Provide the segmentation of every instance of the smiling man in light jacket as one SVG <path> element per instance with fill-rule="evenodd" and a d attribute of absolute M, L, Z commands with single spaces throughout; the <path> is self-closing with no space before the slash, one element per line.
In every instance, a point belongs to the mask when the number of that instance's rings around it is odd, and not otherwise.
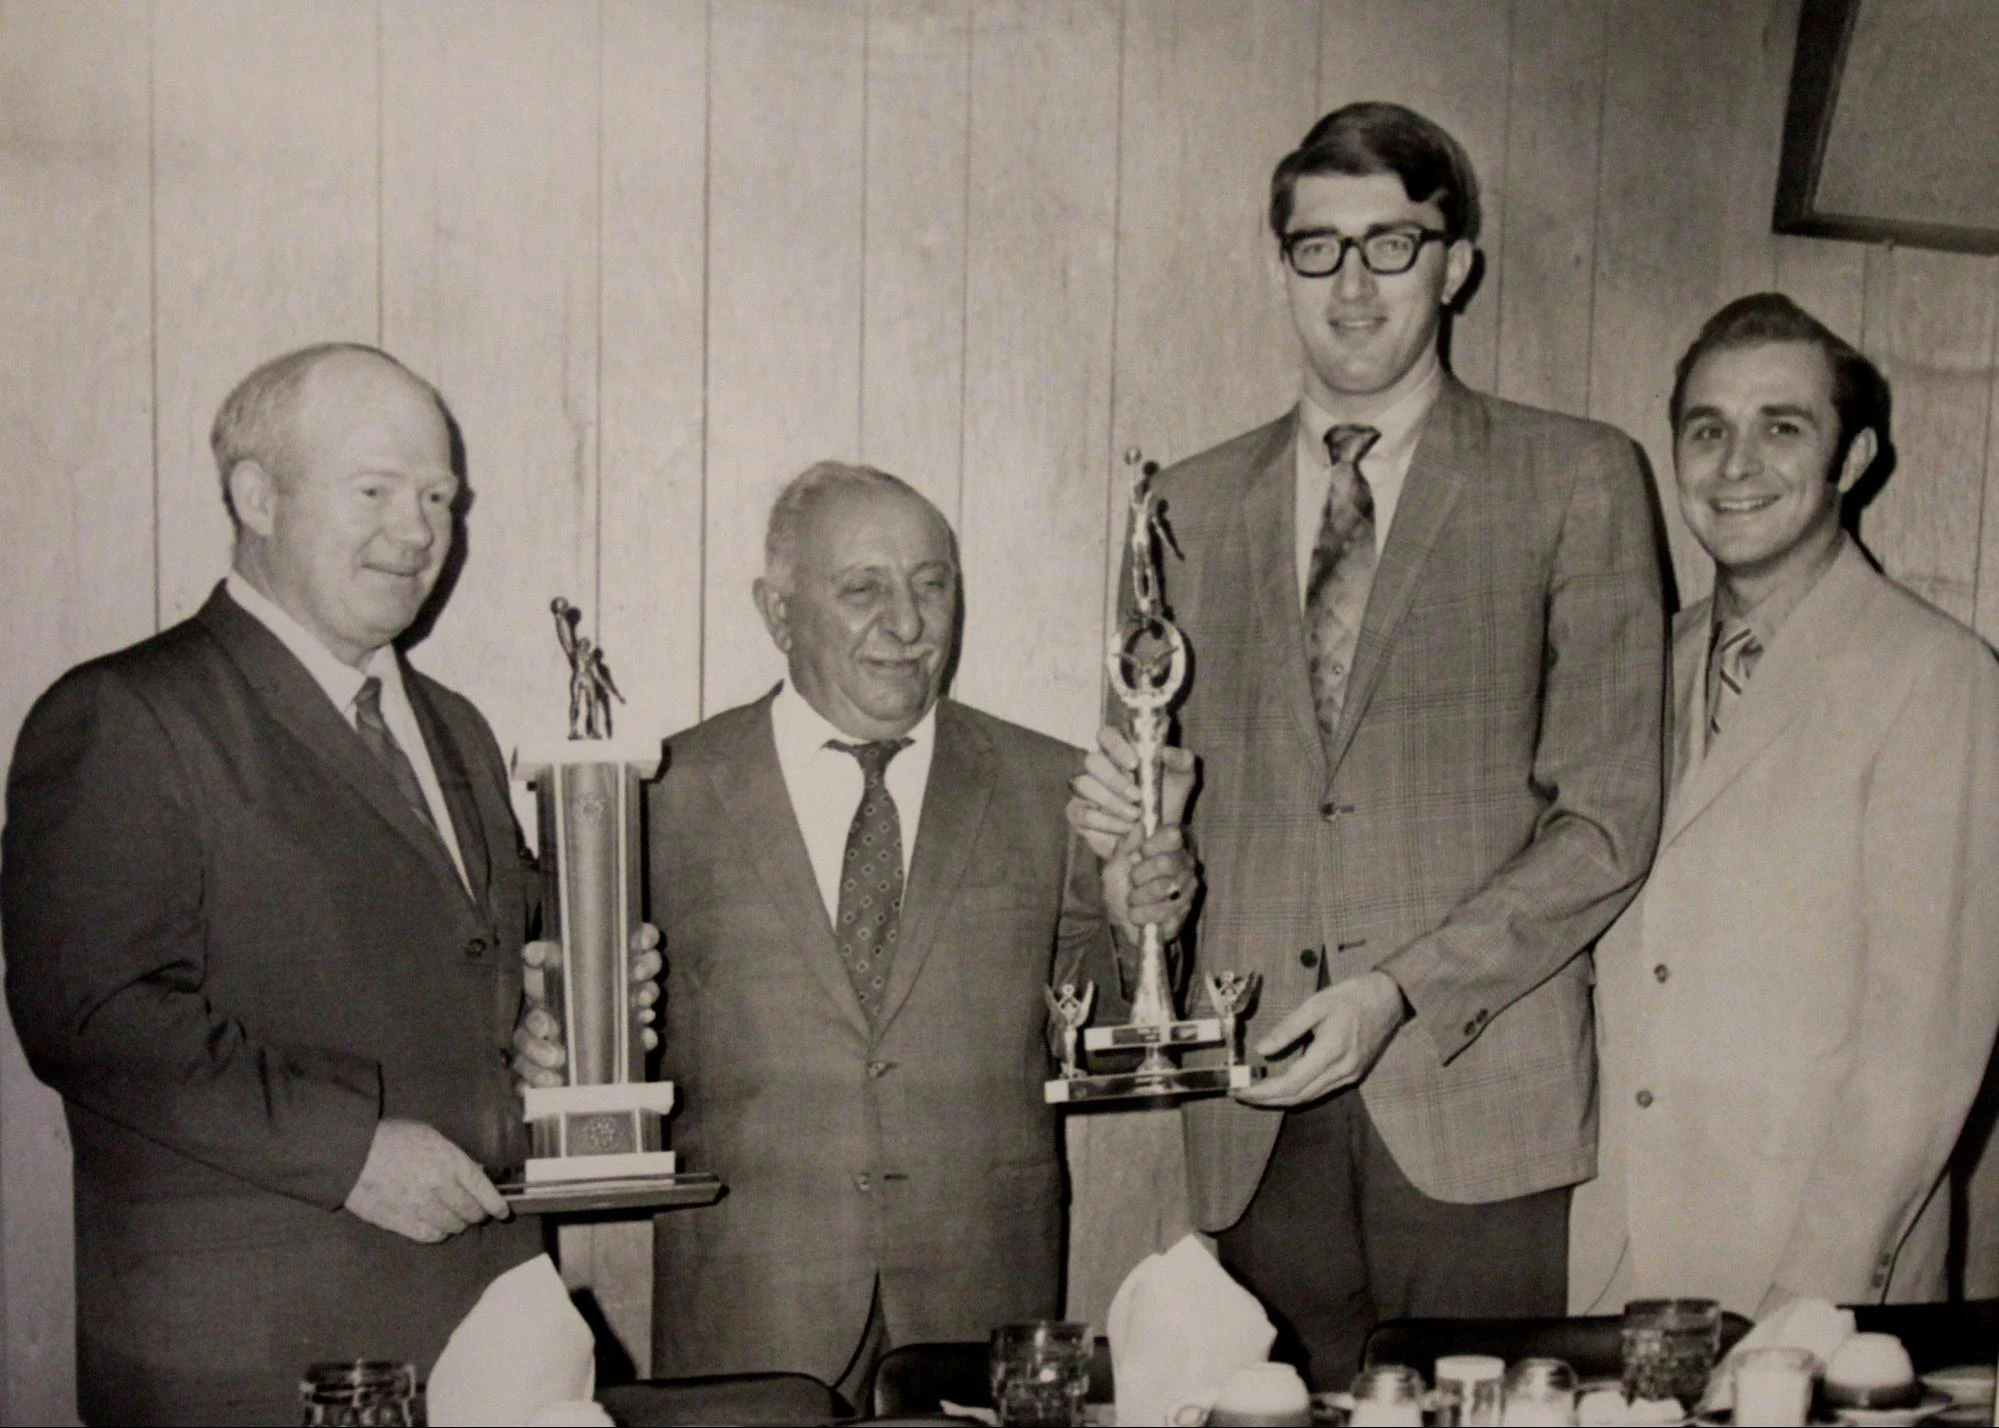
<path fill-rule="evenodd" d="M 1600 1178 L 1577 1192 L 1572 1219 L 1571 1309 L 1613 1313 L 1626 1299 L 1667 1293 L 1703 1295 L 1757 1318 L 1800 1294 L 1847 1302 L 1942 1299 L 1949 1224 L 1944 1172 L 1999 1025 L 1999 667 L 1976 635 L 1882 576 L 1840 526 L 1842 499 L 1884 454 L 1889 399 L 1885 381 L 1858 352 L 1784 297 L 1763 293 L 1735 301 L 1710 319 L 1678 366 L 1671 408 L 1679 500 L 1689 526 L 1716 563 L 1716 593 L 1681 613 L 1674 626 L 1672 779 L 1656 862 L 1646 887 L 1598 947 L 1602 1128 Z"/>

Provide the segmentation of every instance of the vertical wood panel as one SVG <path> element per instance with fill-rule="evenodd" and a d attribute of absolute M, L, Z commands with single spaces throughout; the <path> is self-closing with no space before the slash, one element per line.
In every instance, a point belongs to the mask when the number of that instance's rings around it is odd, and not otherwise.
<path fill-rule="evenodd" d="M 1757 143 L 1776 144 L 1774 92 L 1788 80 L 1790 40 L 1770 18 L 1791 0 L 1721 6 L 1685 0 L 1675 4 L 1612 5 L 1609 9 L 1589 413 L 1619 426 L 1645 444 L 1658 481 L 1682 604 L 1705 594 L 1712 584 L 1712 565 L 1687 530 L 1673 494 L 1666 405 L 1674 362 L 1708 315 L 1747 284 L 1766 287 L 1774 277 L 1774 250 L 1768 237 L 1768 195 L 1758 209 L 1747 197 L 1754 183 L 1735 179 L 1729 162 Z"/>
<path fill-rule="evenodd" d="M 598 625 L 629 705 L 617 710 L 621 734 L 664 735 L 694 722 L 700 713 L 706 238 L 707 11 L 703 0 L 610 0 L 603 8 L 601 68 L 601 364 Z M 564 1275 L 587 1286 L 640 1378 L 650 1375 L 653 1285 L 651 1221 L 642 1218 L 568 1227 L 561 1232 Z"/>
<path fill-rule="evenodd" d="M 1591 303 L 1597 222 L 1597 183 L 1603 100 L 1604 0 L 1514 0 L 1509 84 L 1502 278 L 1490 299 L 1498 314 L 1496 391 L 1511 399 L 1576 414 L 1588 411 Z"/>
<path fill-rule="evenodd" d="M 1079 743 L 1092 735 L 1100 710 L 1101 584 L 1107 543 L 1104 518 L 1108 458 L 1119 57 L 1119 11 L 1104 0 L 996 0 L 976 7 L 973 43 L 963 546 L 967 616 L 958 692 L 979 707 Z"/>
<path fill-rule="evenodd" d="M 0 606 L 12 614 L 0 667 L 0 748 L 9 751 L 29 704 L 66 666 L 149 634 L 154 617 L 149 160 L 149 44 L 143 4 L 105 3 L 0 7 L 0 299 L 0 460 L 0 524 L 11 536 L 0 570 Z M 0 1014 L 0 1421 L 26 1423 L 75 1421 L 71 1152 L 59 1099 L 30 1074 L 11 1023 Z"/>
<path fill-rule="evenodd" d="M 879 0 L 867 10 L 861 434 L 861 458 L 901 476 L 929 496 L 956 525 L 961 514 L 966 255 L 969 0 Z"/>
<path fill-rule="evenodd" d="M 288 349 L 322 340 L 375 341 L 377 332 L 377 8 L 335 0 L 167 0 L 157 6 L 154 37 L 160 604 L 163 625 L 193 612 L 228 566 L 229 529 L 207 440 L 214 412 L 230 388 L 255 365 Z"/>
<path fill-rule="evenodd" d="M 1857 243 L 1785 236 L 1776 239 L 1776 287 L 1856 347 L 1862 344 L 1864 329 L 1865 249 Z"/>
<path fill-rule="evenodd" d="M 1980 511 L 1988 428 L 1994 337 L 1994 275 L 1999 259 L 1883 247 L 1867 255 L 1866 348 L 1888 378 L 1893 391 L 1892 429 L 1898 464 L 1880 495 L 1861 517 L 1861 535 L 1889 575 L 1967 624 L 1975 615 Z"/>
<path fill-rule="evenodd" d="M 1473 387 L 1491 391 L 1495 382 L 1507 195 L 1507 82 L 1512 44 L 1508 0 L 1324 0 L 1321 27 L 1320 101 L 1327 110 L 1359 99 L 1392 100 L 1417 110 L 1446 128 L 1466 148 L 1478 177 L 1482 212 L 1481 247 L 1486 269 L 1466 309 L 1449 327 L 1448 354 L 1452 371 Z"/>
<path fill-rule="evenodd" d="M 473 506 L 463 529 L 463 570 L 416 657 L 421 666 L 472 699 L 492 722 L 504 749 L 526 736 L 555 734 L 565 726 L 567 675 L 547 606 L 555 594 L 587 603 L 595 589 L 598 296 L 598 20 L 594 7 L 454 1 L 420 6 L 389 5 L 383 10 L 383 346 L 440 386 L 464 433 Z"/>
<path fill-rule="evenodd" d="M 707 17 L 704 0 L 613 0 L 605 6 L 603 44 L 601 459 L 599 604 L 603 639 L 629 705 L 619 710 L 622 729 L 663 735 L 692 723 L 700 714 L 705 364 Z"/>
<path fill-rule="evenodd" d="M 712 713 L 762 693 L 784 670 L 750 602 L 751 584 L 762 567 L 762 533 L 771 500 L 785 482 L 817 458 L 854 459 L 859 449 L 864 25 L 860 6 L 807 0 L 727 0 L 711 5 L 708 430 L 703 713 Z"/>

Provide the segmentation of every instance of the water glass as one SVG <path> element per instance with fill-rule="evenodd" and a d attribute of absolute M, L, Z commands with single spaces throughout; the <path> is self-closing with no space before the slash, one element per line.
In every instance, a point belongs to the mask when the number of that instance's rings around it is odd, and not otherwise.
<path fill-rule="evenodd" d="M 1436 1361 L 1435 1372 L 1438 1420 L 1455 1428 L 1498 1428 L 1502 1415 L 1502 1388 L 1506 1367 L 1504 1360 L 1496 1356 L 1465 1354 L 1440 1356 Z"/>
<path fill-rule="evenodd" d="M 390 1361 L 354 1360 L 310 1364 L 299 1388 L 303 1425 L 354 1425 L 358 1428 L 406 1428 L 421 1421 L 415 1370 L 411 1364 Z"/>
<path fill-rule="evenodd" d="M 1506 1428 L 1572 1428 L 1577 1422 L 1577 1378 L 1569 1364 L 1559 1359 L 1534 1357 L 1519 1360 L 1508 1369 L 1504 1382 L 1501 1424 Z"/>
<path fill-rule="evenodd" d="M 1424 1421 L 1423 1380 L 1415 1370 L 1404 1366 L 1387 1365 L 1361 1371 L 1352 1382 L 1353 1405 L 1347 1422 L 1355 1428 L 1420 1428 Z"/>
<path fill-rule="evenodd" d="M 1676 1399 L 1689 1411 L 1699 1404 L 1718 1355 L 1721 1310 L 1714 1299 L 1641 1299 L 1625 1305 L 1621 1334 L 1622 1387 L 1628 1399 Z"/>
<path fill-rule="evenodd" d="M 1001 1425 L 1030 1425 L 1034 1428 L 1071 1428 L 1082 1424 L 1094 1344 L 1087 1324 L 1053 1321 L 1035 1321 L 998 1327 L 991 1334 L 989 1358 L 993 1404 Z"/>

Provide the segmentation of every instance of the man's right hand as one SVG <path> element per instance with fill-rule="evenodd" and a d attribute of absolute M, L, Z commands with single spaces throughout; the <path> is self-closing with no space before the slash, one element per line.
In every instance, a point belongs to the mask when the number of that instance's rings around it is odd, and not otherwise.
<path fill-rule="evenodd" d="M 1098 749 L 1087 754 L 1084 771 L 1071 780 L 1072 797 L 1065 808 L 1068 824 L 1100 858 L 1108 859 L 1123 836 L 1139 821 L 1137 755 L 1125 733 L 1109 724 L 1098 731 Z M 1196 764 L 1192 752 L 1171 744 L 1161 749 L 1161 827 L 1181 824 L 1193 788 Z"/>
<path fill-rule="evenodd" d="M 363 1169 L 343 1208 L 371 1224 L 422 1243 L 437 1243 L 488 1217 L 507 1219 L 512 1212 L 479 1165 L 448 1139 L 426 1123 L 402 1119 L 379 1120 Z"/>

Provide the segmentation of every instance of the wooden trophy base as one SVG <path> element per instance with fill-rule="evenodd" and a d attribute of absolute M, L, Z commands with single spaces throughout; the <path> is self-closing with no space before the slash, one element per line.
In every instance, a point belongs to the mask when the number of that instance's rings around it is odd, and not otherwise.
<path fill-rule="evenodd" d="M 1051 1104 L 1080 1104 L 1222 1093 L 1250 1086 L 1263 1078 L 1265 1067 L 1236 1063 L 1222 1066 L 1145 1071 L 1141 1070 L 1054 1078 L 1044 1083 L 1044 1102 Z"/>
<path fill-rule="evenodd" d="M 656 1209 L 712 1203 L 723 1189 L 714 1175 L 678 1172 L 674 1152 L 663 1149 L 662 1122 L 674 1103 L 673 1084 L 657 1082 L 527 1089 L 524 1110 L 534 1154 L 509 1181 L 496 1187 L 515 1209 L 529 1213 Z"/>

